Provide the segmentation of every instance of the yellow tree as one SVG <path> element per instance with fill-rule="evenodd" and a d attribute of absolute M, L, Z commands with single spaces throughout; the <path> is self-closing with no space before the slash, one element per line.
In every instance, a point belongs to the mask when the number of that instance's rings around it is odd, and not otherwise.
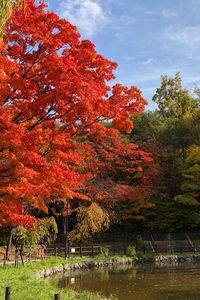
<path fill-rule="evenodd" d="M 0 0 L 0 35 L 2 35 L 4 31 L 5 26 L 7 21 L 10 17 L 12 13 L 13 9 L 21 3 L 22 3 L 22 0 Z"/>

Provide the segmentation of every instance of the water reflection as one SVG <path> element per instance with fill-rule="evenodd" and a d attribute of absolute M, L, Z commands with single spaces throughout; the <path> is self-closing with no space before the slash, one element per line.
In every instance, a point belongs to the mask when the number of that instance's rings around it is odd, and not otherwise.
<path fill-rule="evenodd" d="M 200 300 L 200 264 L 182 264 L 178 265 L 159 266 L 151 265 L 117 267 L 112 267 L 104 269 L 79 271 L 75 271 L 61 276 L 54 277 L 52 280 L 55 285 L 64 288 L 72 287 L 74 289 L 79 291 L 84 290 L 88 290 L 94 292 L 98 292 L 105 296 L 115 295 L 120 300 L 165 300 L 163 299 L 172 300 Z"/>

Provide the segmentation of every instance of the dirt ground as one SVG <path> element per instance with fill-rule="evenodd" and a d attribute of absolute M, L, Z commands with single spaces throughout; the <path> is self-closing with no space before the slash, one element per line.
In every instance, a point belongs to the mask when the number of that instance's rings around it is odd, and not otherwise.
<path fill-rule="evenodd" d="M 0 250 L 0 262 L 2 263 L 4 259 L 4 256 L 6 252 L 6 247 L 2 247 L 1 245 Z M 14 261 L 15 255 L 15 251 L 14 246 L 11 246 L 10 252 L 9 261 Z"/>

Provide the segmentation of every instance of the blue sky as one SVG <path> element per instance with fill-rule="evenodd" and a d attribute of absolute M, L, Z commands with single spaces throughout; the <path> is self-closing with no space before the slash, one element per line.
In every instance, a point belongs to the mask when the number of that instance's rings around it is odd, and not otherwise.
<path fill-rule="evenodd" d="M 49 8 L 68 20 L 77 26 L 83 38 L 90 39 L 96 45 L 98 52 L 110 59 L 119 63 L 118 69 L 115 73 L 117 77 L 116 81 L 129 86 L 135 85 L 142 89 L 144 97 L 149 101 L 149 109 L 153 109 L 155 106 L 151 99 L 160 83 L 160 75 L 165 74 L 173 76 L 175 72 L 180 71 L 183 79 L 183 85 L 188 88 L 191 89 L 200 84 L 200 0 L 92 0 L 48 0 Z"/>

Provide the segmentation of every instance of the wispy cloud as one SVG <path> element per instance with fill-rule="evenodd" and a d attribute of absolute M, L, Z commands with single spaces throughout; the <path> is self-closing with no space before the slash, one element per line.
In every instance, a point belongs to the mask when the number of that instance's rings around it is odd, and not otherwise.
<path fill-rule="evenodd" d="M 172 41 L 175 41 L 184 44 L 195 44 L 200 41 L 200 25 L 196 25 L 198 26 L 189 26 L 182 28 L 178 29 L 174 28 L 174 26 L 169 27 L 166 32 L 166 37 Z"/>
<path fill-rule="evenodd" d="M 112 20 L 111 28 L 114 33 L 115 37 L 118 41 L 119 42 L 121 42 L 128 37 L 126 36 L 130 34 L 130 31 L 127 31 L 127 28 L 134 28 L 137 22 L 137 19 L 133 16 L 128 16 L 123 14 L 119 16 L 118 16 L 117 20 L 116 18 Z"/>
<path fill-rule="evenodd" d="M 165 18 L 174 18 L 178 16 L 177 12 L 174 11 L 169 9 L 164 9 L 161 11 L 161 15 Z"/>
<path fill-rule="evenodd" d="M 199 70 L 200 66 L 200 0 L 189 0 L 176 1 L 176 5 L 174 5 L 175 1 L 169 0 L 162 1 L 134 0 L 48 0 L 54 10 L 59 11 L 60 15 L 76 25 L 84 38 L 88 38 L 93 40 L 97 46 L 98 51 L 107 57 L 119 63 L 119 67 L 115 73 L 117 77 L 115 81 L 129 86 L 136 85 L 142 89 L 146 98 L 151 100 L 156 88 L 160 86 L 160 75 L 165 74 L 169 76 L 174 76 L 177 71 L 180 71 L 183 79 L 183 85 L 187 88 L 192 88 L 195 84 L 200 86 L 200 74 Z"/>
<path fill-rule="evenodd" d="M 104 25 L 108 23 L 108 13 L 106 13 L 100 4 L 100 3 L 94 0 L 65 0 L 60 3 L 59 8 L 59 13 L 62 17 L 67 19 L 71 22 L 78 27 L 82 34 L 87 36 L 91 36 L 95 34 L 102 29 Z"/>
<path fill-rule="evenodd" d="M 148 66 L 149 65 L 153 65 L 151 64 L 155 61 L 154 60 L 153 58 L 150 58 L 146 59 L 146 60 L 141 62 L 141 65 Z"/>
<path fill-rule="evenodd" d="M 187 26 L 183 28 L 176 28 L 175 26 L 171 26 L 166 29 L 164 34 L 164 38 L 168 41 L 175 43 L 180 47 L 179 50 L 184 52 L 185 55 L 191 58 L 194 58 L 194 56 L 198 57 L 198 55 L 200 48 L 200 25 L 196 25 L 198 26 Z"/>
<path fill-rule="evenodd" d="M 163 17 L 168 19 L 169 18 L 174 18 L 178 16 L 177 12 L 173 10 L 166 8 L 167 9 L 162 9 L 162 10 L 158 8 L 154 9 L 144 9 L 143 14 L 150 17 Z"/>

